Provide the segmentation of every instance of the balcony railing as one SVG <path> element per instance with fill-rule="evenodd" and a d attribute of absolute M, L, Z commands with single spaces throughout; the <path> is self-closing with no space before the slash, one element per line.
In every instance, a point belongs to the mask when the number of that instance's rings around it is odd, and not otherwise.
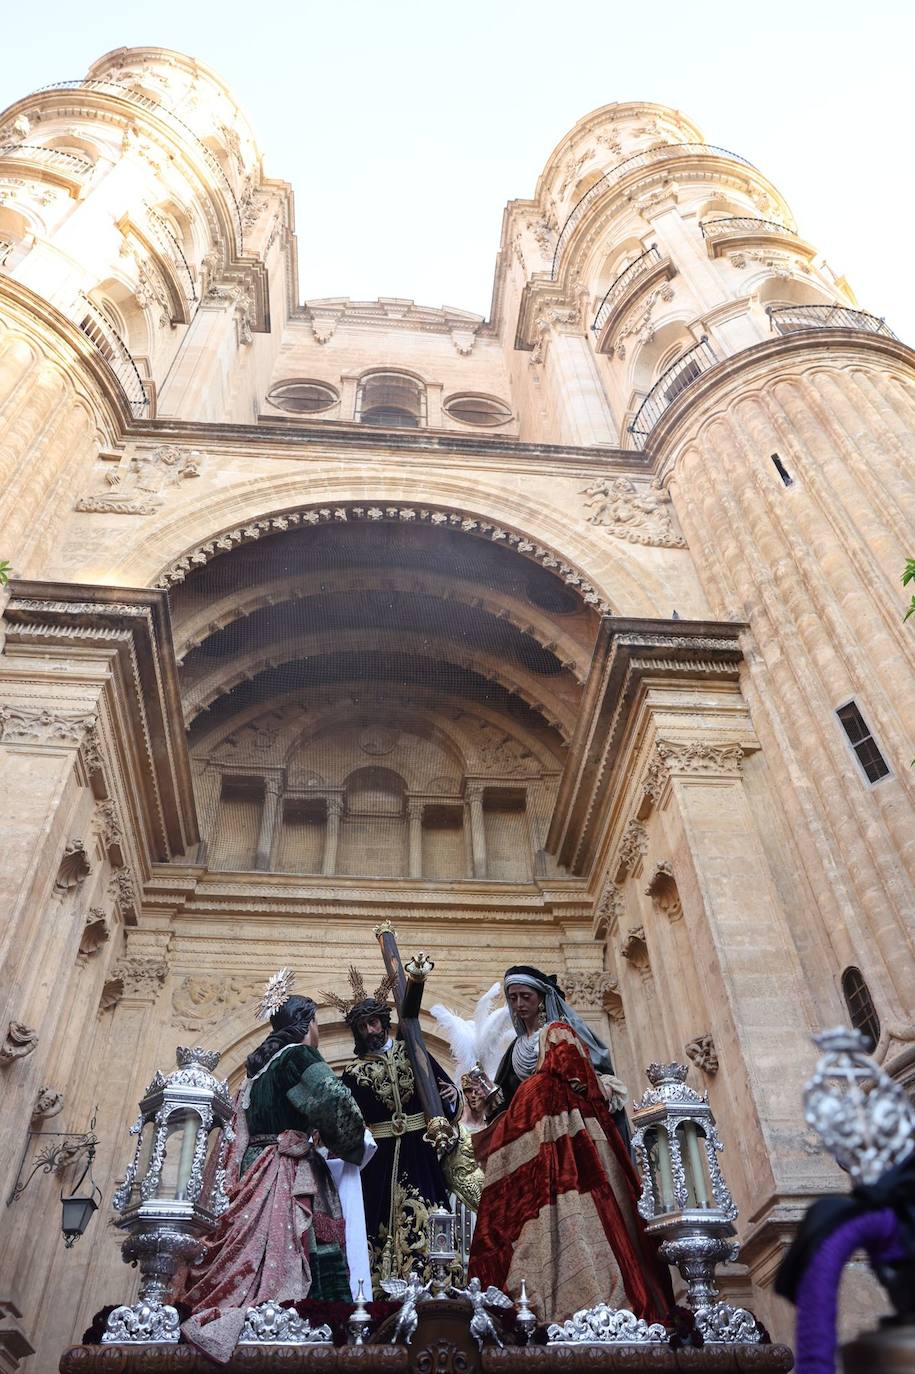
<path fill-rule="evenodd" d="M 774 306 L 766 308 L 772 327 L 782 335 L 805 330 L 828 328 L 847 329 L 896 338 L 882 318 L 841 305 L 813 305 Z"/>
<path fill-rule="evenodd" d="M 728 237 L 746 237 L 754 235 L 770 235 L 788 237 L 796 237 L 795 230 L 778 222 L 754 217 L 735 216 L 725 217 L 703 222 L 701 226 L 703 236 L 706 240 Z"/>
<path fill-rule="evenodd" d="M 692 381 L 716 364 L 718 360 L 705 337 L 672 364 L 649 391 L 628 428 L 636 447 L 642 449 L 646 440 L 662 415 Z"/>
<path fill-rule="evenodd" d="M 188 298 L 191 302 L 196 302 L 197 298 L 196 288 L 192 271 L 178 239 L 168 222 L 152 207 L 146 206 L 147 218 L 151 229 L 166 257 L 177 270 L 179 277 L 183 278 Z"/>
<path fill-rule="evenodd" d="M 612 168 L 581 197 L 568 216 L 557 239 L 551 271 L 551 279 L 555 280 L 564 249 L 575 228 L 590 205 L 612 187 L 640 168 L 653 166 L 666 160 L 685 156 L 724 157 L 752 168 L 754 164 L 737 154 L 713 145 L 685 144 L 659 144 L 626 158 Z"/>
<path fill-rule="evenodd" d="M 8 259 L 12 252 L 15 245 L 12 241 L 4 240 L 0 240 L 0 267 L 5 266 Z"/>
<path fill-rule="evenodd" d="M 125 343 L 114 326 L 89 297 L 80 291 L 75 307 L 76 323 L 104 360 L 115 377 L 134 418 L 142 418 L 147 414 L 148 398 L 142 377 Z"/>
<path fill-rule="evenodd" d="M 0 157 L 20 160 L 48 166 L 66 175 L 82 176 L 92 171 L 93 163 L 89 160 L 67 151 L 38 144 L 16 143 L 0 145 Z"/>
<path fill-rule="evenodd" d="M 656 245 L 652 245 L 621 272 L 609 287 L 596 314 L 592 327 L 592 331 L 599 333 L 619 303 L 626 295 L 632 283 L 661 263 L 662 257 Z"/>
<path fill-rule="evenodd" d="M 90 90 L 108 94 L 148 109 L 166 121 L 179 126 L 194 143 L 213 174 L 221 184 L 234 211 L 239 252 L 243 252 L 244 242 L 242 218 L 238 200 L 226 174 L 215 155 L 183 120 L 168 107 L 123 84 L 105 80 L 86 79 L 56 82 L 38 88 L 36 94 L 58 90 Z"/>

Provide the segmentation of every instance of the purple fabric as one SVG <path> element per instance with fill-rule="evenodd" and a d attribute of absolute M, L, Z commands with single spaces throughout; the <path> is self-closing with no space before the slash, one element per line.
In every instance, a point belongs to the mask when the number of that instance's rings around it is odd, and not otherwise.
<path fill-rule="evenodd" d="M 855 1250 L 865 1248 L 873 1263 L 888 1263 L 905 1257 L 896 1215 L 890 1207 L 853 1218 L 842 1224 L 826 1238 L 817 1250 L 800 1283 L 797 1297 L 796 1374 L 835 1374 L 837 1299 L 842 1270 Z"/>

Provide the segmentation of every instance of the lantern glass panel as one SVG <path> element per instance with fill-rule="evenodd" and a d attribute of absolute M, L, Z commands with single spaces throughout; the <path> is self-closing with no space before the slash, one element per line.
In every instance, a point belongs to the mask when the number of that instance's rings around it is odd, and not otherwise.
<path fill-rule="evenodd" d="M 655 1212 L 664 1213 L 678 1210 L 674 1192 L 670 1147 L 666 1126 L 660 1123 L 644 1133 L 656 1203 Z"/>
<path fill-rule="evenodd" d="M 140 1193 L 140 1187 L 147 1175 L 156 1129 L 155 1121 L 151 1119 L 146 1119 L 143 1124 L 137 1157 L 137 1168 L 131 1188 L 128 1206 L 139 1205 L 141 1200 Z"/>
<path fill-rule="evenodd" d="M 701 1126 L 691 1121 L 682 1121 L 677 1126 L 676 1133 L 679 1140 L 687 1187 L 689 1208 L 708 1208 L 714 1204 L 711 1202 L 707 1176 L 707 1158 L 705 1154 L 705 1134 Z"/>
<path fill-rule="evenodd" d="M 94 1196 L 76 1196 L 68 1198 L 62 1198 L 62 1229 L 65 1236 L 78 1236 L 84 1233 L 98 1205 Z"/>
<path fill-rule="evenodd" d="M 211 1206 L 218 1156 L 221 1142 L 223 1138 L 223 1132 L 218 1122 L 214 1122 L 208 1134 L 207 1145 L 203 1174 L 203 1186 L 197 1202 L 206 1209 Z"/>
<path fill-rule="evenodd" d="M 191 1173 L 198 1129 L 202 1123 L 199 1114 L 191 1109 L 179 1109 L 168 1118 L 165 1154 L 157 1190 L 157 1197 L 184 1200 Z"/>

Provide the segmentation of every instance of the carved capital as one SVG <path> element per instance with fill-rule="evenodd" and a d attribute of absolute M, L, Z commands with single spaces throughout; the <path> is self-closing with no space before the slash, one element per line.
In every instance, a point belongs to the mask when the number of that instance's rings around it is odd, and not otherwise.
<path fill-rule="evenodd" d="M 29 1056 L 37 1047 L 40 1037 L 36 1030 L 15 1020 L 10 1020 L 0 1048 L 0 1066 L 8 1065 L 18 1060 Z"/>
<path fill-rule="evenodd" d="M 103 989 L 100 1009 L 105 1010 L 115 1005 L 124 997 L 140 1000 L 155 1001 L 168 973 L 168 964 L 164 958 L 153 956 L 136 956 L 126 955 L 118 961 Z"/>
<path fill-rule="evenodd" d="M 89 729 L 94 728 L 96 717 L 92 714 L 71 714 L 43 708 L 28 708 L 0 703 L 0 739 L 6 745 L 15 744 L 82 745 Z"/>
<path fill-rule="evenodd" d="M 326 797 L 326 813 L 328 818 L 334 817 L 339 818 L 342 816 L 344 808 L 344 801 L 342 797 L 336 796 Z"/>
<path fill-rule="evenodd" d="M 610 1012 L 619 1000 L 619 983 L 616 977 L 603 970 L 579 970 L 565 973 L 561 979 L 569 1002 L 578 1010 Z"/>
<path fill-rule="evenodd" d="M 735 742 L 714 744 L 701 740 L 677 741 L 660 739 L 656 745 L 656 758 L 659 765 L 668 775 L 688 776 L 692 775 L 735 776 L 739 774 L 741 762 L 745 754 L 741 745 Z"/>

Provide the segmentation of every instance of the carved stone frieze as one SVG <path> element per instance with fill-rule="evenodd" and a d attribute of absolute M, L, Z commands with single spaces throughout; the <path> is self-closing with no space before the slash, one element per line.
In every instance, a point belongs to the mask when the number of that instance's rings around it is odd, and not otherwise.
<path fill-rule="evenodd" d="M 617 857 L 617 872 L 627 873 L 637 868 L 647 850 L 648 844 L 647 832 L 643 823 L 634 817 L 627 826 L 620 844 Z"/>
<path fill-rule="evenodd" d="M 464 533 L 505 545 L 551 571 L 568 586 L 574 588 L 581 600 L 602 613 L 610 613 L 611 607 L 579 572 L 547 549 L 504 527 L 455 511 L 442 511 L 419 506 L 345 504 L 289 512 L 252 520 L 205 542 L 169 566 L 156 585 L 167 588 L 180 583 L 197 567 L 201 567 L 222 553 L 263 536 L 298 526 L 315 526 L 322 523 L 359 520 L 427 523 L 436 528 L 459 529 Z"/>
<path fill-rule="evenodd" d="M 27 1057 L 36 1050 L 40 1037 L 36 1030 L 12 1018 L 8 1023 L 7 1029 L 0 1047 L 0 1066 L 12 1064 L 17 1060 Z"/>
<path fill-rule="evenodd" d="M 685 1052 L 689 1059 L 694 1063 L 704 1072 L 711 1076 L 718 1072 L 719 1063 L 714 1040 L 711 1033 L 705 1033 L 690 1040 L 685 1047 Z"/>
<path fill-rule="evenodd" d="M 198 1032 L 216 1025 L 238 1006 L 249 1001 L 254 1005 L 263 980 L 228 976 L 188 975 L 175 986 L 172 995 L 172 1023 L 185 1030 Z"/>
<path fill-rule="evenodd" d="M 581 493 L 589 498 L 584 505 L 594 508 L 587 518 L 589 523 L 606 528 L 610 534 L 627 542 L 660 547 L 686 547 L 686 541 L 675 530 L 670 516 L 659 493 L 647 487 L 639 486 L 627 477 L 601 478 L 582 489 Z"/>
<path fill-rule="evenodd" d="M 96 718 L 93 714 L 71 714 L 45 708 L 30 708 L 1 704 L 0 709 L 0 739 L 5 744 L 66 744 L 79 745 L 83 743 L 89 731 L 94 727 Z"/>
<path fill-rule="evenodd" d="M 56 893 L 63 894 L 78 887 L 91 872 L 91 867 L 84 843 L 78 840 L 70 840 L 65 847 L 54 884 Z"/>
<path fill-rule="evenodd" d="M 85 923 L 79 947 L 79 953 L 90 957 L 97 952 L 100 948 L 110 937 L 110 931 L 108 918 L 102 907 L 94 906 L 88 909 L 85 914 Z"/>
<path fill-rule="evenodd" d="M 163 492 L 185 480 L 200 477 L 204 456 L 200 450 L 167 444 L 150 449 L 139 449 L 123 473 L 119 469 L 106 475 L 107 491 L 90 493 L 77 499 L 74 507 L 77 511 L 92 513 L 146 515 L 157 511 L 163 504 Z"/>

